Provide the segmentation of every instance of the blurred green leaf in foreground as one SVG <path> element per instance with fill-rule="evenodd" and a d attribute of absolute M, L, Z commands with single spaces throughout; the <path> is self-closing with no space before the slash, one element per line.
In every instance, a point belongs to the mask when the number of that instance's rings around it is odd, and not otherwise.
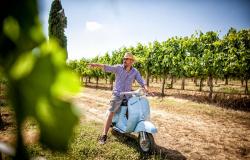
<path fill-rule="evenodd" d="M 40 142 L 45 145 L 54 150 L 63 150 L 67 149 L 68 143 L 74 128 L 78 121 L 78 114 L 67 97 L 79 91 L 80 87 L 77 77 L 67 69 L 66 64 L 65 50 L 59 47 L 56 41 L 51 40 L 47 41 L 43 35 L 41 26 L 38 19 L 37 0 L 2 0 L 0 7 L 1 12 L 0 19 L 0 69 L 8 80 L 8 94 L 11 106 L 14 108 L 16 114 L 17 128 L 17 138 L 15 159 L 27 159 L 29 158 L 24 147 L 21 130 L 23 121 L 29 117 L 33 117 L 38 122 L 40 129 Z"/>

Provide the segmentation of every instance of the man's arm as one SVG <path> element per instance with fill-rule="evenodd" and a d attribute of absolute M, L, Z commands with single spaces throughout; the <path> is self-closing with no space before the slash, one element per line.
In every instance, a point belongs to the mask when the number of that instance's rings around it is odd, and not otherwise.
<path fill-rule="evenodd" d="M 146 92 L 148 92 L 148 88 L 145 83 L 145 82 L 142 78 L 139 72 L 137 71 L 135 78 L 136 80 Z"/>
<path fill-rule="evenodd" d="M 91 68 L 97 68 L 104 69 L 104 64 L 101 64 L 91 63 L 87 65 Z"/>
<path fill-rule="evenodd" d="M 100 64 L 92 63 L 87 65 L 91 68 L 99 68 L 106 72 L 109 72 L 116 73 L 117 69 L 118 66 L 111 66 L 103 64 Z"/>

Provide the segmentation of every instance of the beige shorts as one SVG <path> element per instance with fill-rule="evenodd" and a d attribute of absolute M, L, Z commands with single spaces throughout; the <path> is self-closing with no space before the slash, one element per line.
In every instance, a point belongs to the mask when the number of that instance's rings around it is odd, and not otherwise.
<path fill-rule="evenodd" d="M 117 96 L 113 95 L 110 101 L 110 106 L 109 111 L 112 112 L 116 112 L 120 107 L 124 98 L 123 96 Z"/>

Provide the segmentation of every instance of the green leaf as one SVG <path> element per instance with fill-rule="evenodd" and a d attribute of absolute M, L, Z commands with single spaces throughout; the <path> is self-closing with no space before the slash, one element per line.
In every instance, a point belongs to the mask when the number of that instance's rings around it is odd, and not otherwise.
<path fill-rule="evenodd" d="M 18 21 L 16 21 L 16 19 L 10 16 L 11 17 L 7 17 L 4 21 L 3 24 L 3 28 L 5 35 L 13 41 L 16 42 L 18 39 L 20 34 L 20 30 Z"/>
<path fill-rule="evenodd" d="M 27 76 L 20 76 L 19 79 L 15 79 L 15 82 L 17 85 L 20 95 L 15 94 L 20 98 L 21 105 L 20 103 L 15 110 L 22 110 L 26 112 L 18 119 L 21 121 L 27 116 L 35 117 L 40 125 L 41 139 L 40 139 L 43 144 L 53 149 L 63 150 L 67 148 L 67 143 L 73 130 L 74 125 L 78 122 L 78 116 L 75 112 L 72 105 L 64 99 L 68 94 L 75 93 L 79 91 L 80 87 L 78 82 L 76 76 L 67 70 L 66 69 L 66 63 L 59 59 L 64 57 L 57 55 L 58 47 L 46 46 L 50 48 L 49 50 L 45 50 L 41 49 L 41 52 L 39 56 L 32 54 L 25 55 L 24 57 L 34 57 L 29 59 L 30 61 L 34 60 L 32 70 L 28 72 L 25 72 Z M 55 61 L 55 56 L 58 61 Z M 45 45 L 50 45 L 49 43 Z"/>
<path fill-rule="evenodd" d="M 66 150 L 68 146 L 68 143 L 71 137 L 75 125 L 78 121 L 78 117 L 76 113 L 72 110 L 73 106 L 69 103 L 61 100 L 55 99 L 49 102 L 47 102 L 43 99 L 41 99 L 41 101 L 38 106 L 37 113 L 36 117 L 40 126 L 40 141 L 47 146 L 53 149 L 60 150 Z"/>
<path fill-rule="evenodd" d="M 57 75 L 56 80 L 54 84 L 51 89 L 53 95 L 57 97 L 63 97 L 69 95 L 71 95 L 80 91 L 80 86 L 79 77 L 78 77 L 73 73 L 69 71 L 65 70 L 66 71 L 62 71 Z"/>
<path fill-rule="evenodd" d="M 32 71 L 35 61 L 35 59 L 34 55 L 30 54 L 32 53 L 30 52 L 23 54 L 20 56 L 19 57 L 16 61 L 12 67 L 10 71 L 10 76 L 11 74 L 12 78 L 16 80 L 22 78 L 27 75 Z"/>

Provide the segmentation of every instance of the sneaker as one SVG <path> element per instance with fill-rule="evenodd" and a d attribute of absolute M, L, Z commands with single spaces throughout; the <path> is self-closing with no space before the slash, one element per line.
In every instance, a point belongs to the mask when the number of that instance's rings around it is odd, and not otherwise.
<path fill-rule="evenodd" d="M 98 141 L 100 145 L 101 143 L 102 145 L 106 143 L 107 137 L 107 135 L 104 135 L 100 136 Z"/>

